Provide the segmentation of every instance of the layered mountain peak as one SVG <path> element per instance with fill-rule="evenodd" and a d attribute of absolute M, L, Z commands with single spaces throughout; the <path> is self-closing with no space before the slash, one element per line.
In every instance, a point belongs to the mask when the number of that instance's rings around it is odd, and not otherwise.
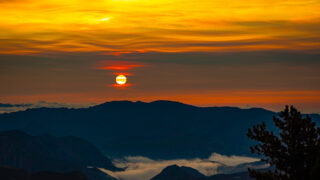
<path fill-rule="evenodd" d="M 167 179 L 174 180 L 190 180 L 204 178 L 206 177 L 198 171 L 192 168 L 188 167 L 175 165 L 171 165 L 162 170 L 162 172 L 151 179 L 152 180 L 169 180 Z"/>

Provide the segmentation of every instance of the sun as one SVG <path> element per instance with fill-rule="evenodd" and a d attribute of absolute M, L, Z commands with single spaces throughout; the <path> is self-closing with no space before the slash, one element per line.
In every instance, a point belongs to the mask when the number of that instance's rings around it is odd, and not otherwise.
<path fill-rule="evenodd" d="M 121 74 L 116 77 L 116 82 L 118 85 L 122 85 L 126 84 L 127 80 L 126 76 L 125 76 Z"/>

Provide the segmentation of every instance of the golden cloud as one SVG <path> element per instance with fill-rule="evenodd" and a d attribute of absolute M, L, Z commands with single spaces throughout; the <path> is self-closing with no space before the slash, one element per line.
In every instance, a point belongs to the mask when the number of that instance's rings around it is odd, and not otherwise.
<path fill-rule="evenodd" d="M 0 53 L 9 54 L 41 53 L 49 51 L 76 52 L 116 52 L 148 51 L 167 52 L 218 51 L 263 50 L 269 49 L 316 50 L 320 43 L 320 0 L 291 0 L 287 1 L 275 0 L 270 1 L 258 0 L 236 1 L 205 0 L 198 2 L 191 0 L 97 0 L 93 1 L 83 0 L 45 0 L 41 1 L 31 0 L 20 0 L 12 1 L 2 0 L 0 8 Z"/>

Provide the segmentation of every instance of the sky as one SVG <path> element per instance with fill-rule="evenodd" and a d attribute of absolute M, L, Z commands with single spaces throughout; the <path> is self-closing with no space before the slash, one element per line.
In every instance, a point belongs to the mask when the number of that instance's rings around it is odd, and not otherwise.
<path fill-rule="evenodd" d="M 278 112 L 287 104 L 294 105 L 304 112 L 320 113 L 320 0 L 248 0 L 244 1 L 234 0 L 203 0 L 199 1 L 189 0 L 44 0 L 0 0 L 0 103 L 24 103 L 41 101 L 65 103 L 100 103 L 113 100 L 152 101 L 161 99 L 178 101 L 199 106 L 236 106 L 244 108 L 253 107 L 262 107 Z M 127 76 L 127 85 L 119 87 L 115 83 L 115 77 L 121 73 Z"/>

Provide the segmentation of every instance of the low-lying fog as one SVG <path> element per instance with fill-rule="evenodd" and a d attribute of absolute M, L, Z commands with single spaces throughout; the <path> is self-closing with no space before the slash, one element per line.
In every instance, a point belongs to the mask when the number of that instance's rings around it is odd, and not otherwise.
<path fill-rule="evenodd" d="M 118 159 L 114 160 L 114 164 L 119 167 L 127 167 L 125 171 L 119 172 L 114 172 L 107 170 L 101 168 L 101 170 L 116 178 L 123 180 L 148 180 L 158 174 L 166 167 L 175 164 L 179 166 L 187 166 L 195 169 L 207 176 L 208 176 L 220 173 L 230 173 L 237 172 L 246 171 L 250 164 L 246 164 L 242 166 L 241 164 L 248 163 L 257 162 L 261 159 L 256 158 L 241 156 L 227 156 L 214 153 L 207 159 L 198 159 L 200 158 L 192 159 L 186 159 L 164 160 L 154 160 L 146 157 L 138 156 L 129 156 L 122 159 Z M 258 165 L 261 166 L 255 168 L 263 168 L 267 165 Z"/>

